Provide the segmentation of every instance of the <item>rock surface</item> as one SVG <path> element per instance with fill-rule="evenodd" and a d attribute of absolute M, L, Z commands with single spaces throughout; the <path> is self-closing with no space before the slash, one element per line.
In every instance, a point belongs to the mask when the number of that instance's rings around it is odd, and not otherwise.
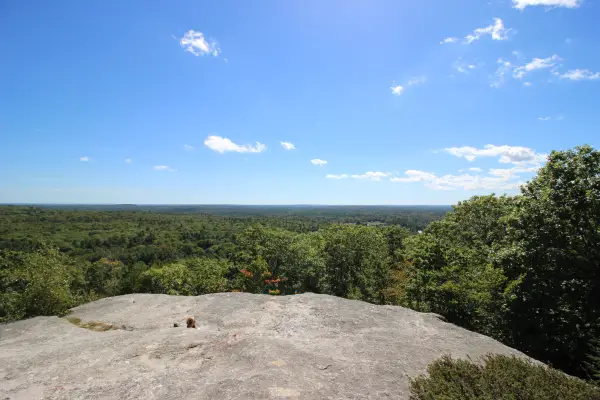
<path fill-rule="evenodd" d="M 102 322 L 118 329 L 96 331 L 80 327 L 63 318 L 40 317 L 0 326 L 0 399 L 348 399 L 409 399 L 408 377 L 424 372 L 428 363 L 444 354 L 475 359 L 489 352 L 524 356 L 494 340 L 441 321 L 437 316 L 394 306 L 381 306 L 324 295 L 306 294 L 281 297 L 240 293 L 224 293 L 193 297 L 139 294 L 108 298 L 74 308 L 71 317 L 81 318 L 81 323 Z M 187 315 L 196 316 L 197 329 L 187 329 L 184 322 Z"/>

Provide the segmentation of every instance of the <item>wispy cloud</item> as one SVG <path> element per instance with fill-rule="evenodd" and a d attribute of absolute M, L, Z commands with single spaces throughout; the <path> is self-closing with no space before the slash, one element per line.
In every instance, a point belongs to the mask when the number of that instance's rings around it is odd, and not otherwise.
<path fill-rule="evenodd" d="M 542 59 L 538 58 L 535 58 L 530 62 L 522 66 L 516 67 L 513 71 L 513 77 L 517 79 L 521 79 L 527 74 L 531 72 L 536 70 L 550 68 L 555 66 L 557 62 L 563 60 L 557 55 L 555 54 L 547 58 Z"/>
<path fill-rule="evenodd" d="M 310 162 L 314 165 L 323 166 L 327 164 L 328 162 L 326 160 L 318 159 L 312 159 Z"/>
<path fill-rule="evenodd" d="M 530 164 L 538 164 L 545 161 L 547 155 L 545 154 L 537 153 L 530 148 L 517 146 L 507 146 L 509 145 L 498 146 L 489 144 L 480 149 L 468 146 L 458 147 L 453 147 L 444 149 L 445 152 L 460 158 L 464 158 L 469 161 L 473 161 L 478 157 L 499 157 L 499 163 L 512 163 L 517 165 Z"/>
<path fill-rule="evenodd" d="M 513 7 L 517 9 L 523 10 L 527 7 L 536 6 L 557 7 L 572 8 L 577 8 L 582 4 L 582 0 L 513 0 Z"/>
<path fill-rule="evenodd" d="M 380 181 L 381 179 L 389 176 L 389 174 L 384 172 L 372 172 L 370 171 L 363 174 L 361 174 L 351 175 L 351 178 L 358 179 L 364 179 L 369 180 Z"/>
<path fill-rule="evenodd" d="M 398 96 L 404 93 L 406 89 L 406 86 L 415 86 L 420 85 L 426 82 L 427 78 L 424 76 L 419 76 L 411 78 L 406 82 L 406 85 L 397 84 L 394 80 L 390 88 L 392 93 L 393 94 L 397 96 Z"/>
<path fill-rule="evenodd" d="M 400 85 L 395 85 L 393 84 L 390 88 L 392 92 L 392 94 L 397 95 L 401 95 L 404 91 L 404 87 Z"/>
<path fill-rule="evenodd" d="M 333 174 L 328 174 L 327 173 L 326 178 L 331 179 L 345 179 L 349 178 L 349 175 L 345 174 L 337 174 L 339 175 Z"/>
<path fill-rule="evenodd" d="M 390 177 L 391 175 L 390 173 L 377 171 L 376 172 L 369 171 L 363 174 L 327 174 L 326 177 L 328 179 L 346 179 L 350 178 L 354 179 L 365 180 L 380 181 L 384 178 Z"/>
<path fill-rule="evenodd" d="M 395 182 L 406 182 L 404 183 L 413 182 L 424 182 L 431 181 L 436 179 L 435 175 L 431 173 L 415 170 L 407 170 L 405 173 L 406 177 L 394 177 L 389 180 Z"/>
<path fill-rule="evenodd" d="M 132 159 L 128 158 L 126 158 L 125 161 L 126 164 L 131 164 L 133 162 Z"/>
<path fill-rule="evenodd" d="M 493 77 L 492 83 L 490 85 L 491 87 L 498 88 L 504 85 L 506 75 L 513 67 L 512 63 L 501 58 L 497 59 L 498 67 Z"/>
<path fill-rule="evenodd" d="M 182 147 L 184 147 L 184 150 L 190 152 L 195 150 L 195 147 L 187 144 L 186 144 Z"/>
<path fill-rule="evenodd" d="M 419 85 L 425 83 L 427 79 L 426 78 L 425 76 L 422 76 L 418 77 L 412 78 L 406 83 L 410 86 L 412 86 Z"/>
<path fill-rule="evenodd" d="M 439 43 L 441 44 L 445 44 L 456 43 L 458 40 L 458 38 L 454 37 L 448 37 L 444 39 Z"/>
<path fill-rule="evenodd" d="M 211 135 L 204 141 L 204 145 L 208 148 L 214 151 L 222 154 L 226 152 L 251 153 L 258 153 L 262 152 L 266 150 L 266 145 L 265 145 L 257 141 L 255 145 L 240 145 L 235 143 L 229 139 L 219 136 Z"/>
<path fill-rule="evenodd" d="M 86 156 L 82 157 L 81 157 L 78 159 L 82 162 L 86 162 L 90 161 L 90 158 Z"/>
<path fill-rule="evenodd" d="M 575 81 L 588 80 L 595 80 L 600 79 L 600 72 L 594 73 L 586 69 L 574 69 L 567 72 L 563 74 L 559 75 L 561 79 L 566 79 Z"/>
<path fill-rule="evenodd" d="M 564 120 L 564 116 L 559 114 L 560 115 L 552 116 L 546 116 L 538 117 L 537 119 L 541 121 L 548 121 L 553 120 L 560 121 Z"/>
<path fill-rule="evenodd" d="M 498 88 L 504 84 L 507 76 L 512 76 L 513 79 L 521 80 L 528 75 L 536 71 L 543 70 L 550 70 L 552 75 L 562 77 L 557 71 L 560 66 L 560 62 L 564 60 L 559 55 L 555 54 L 545 58 L 533 58 L 530 62 L 520 65 L 513 63 L 502 58 L 497 59 L 498 67 L 495 73 L 492 77 L 492 82 L 490 86 Z M 524 59 L 520 52 L 513 51 L 513 56 L 514 54 L 518 60 Z M 532 86 L 532 81 L 525 81 L 522 85 L 527 87 Z"/>
<path fill-rule="evenodd" d="M 289 142 L 282 141 L 280 143 L 283 148 L 287 150 L 292 150 L 296 148 L 295 145 Z"/>
<path fill-rule="evenodd" d="M 468 190 L 508 190 L 515 189 L 524 184 L 517 172 L 531 172 L 522 167 L 519 171 L 517 167 L 510 169 L 492 169 L 487 176 L 467 174 L 457 175 L 450 174 L 437 177 L 434 173 L 415 170 L 409 170 L 405 172 L 406 177 L 395 177 L 390 179 L 391 182 L 406 183 L 422 182 L 427 187 L 434 190 L 455 190 L 459 189 Z"/>
<path fill-rule="evenodd" d="M 219 47 L 217 42 L 214 40 L 207 41 L 205 38 L 203 33 L 198 31 L 192 30 L 188 30 L 180 40 L 180 45 L 187 51 L 197 56 L 211 55 L 215 57 L 219 55 L 221 51 Z"/>
<path fill-rule="evenodd" d="M 508 34 L 511 30 L 504 27 L 503 21 L 499 18 L 494 18 L 494 23 L 486 27 L 482 28 L 478 28 L 464 38 L 464 43 L 469 44 L 479 39 L 483 36 L 489 35 L 494 40 L 500 41 L 508 39 Z"/>
<path fill-rule="evenodd" d="M 454 62 L 453 67 L 456 71 L 460 73 L 467 74 L 471 71 L 476 69 L 478 65 L 472 64 L 464 63 L 460 57 L 458 60 Z"/>
<path fill-rule="evenodd" d="M 153 169 L 157 171 L 162 171 L 175 172 L 176 170 L 168 166 L 164 165 L 158 165 L 153 167 Z"/>

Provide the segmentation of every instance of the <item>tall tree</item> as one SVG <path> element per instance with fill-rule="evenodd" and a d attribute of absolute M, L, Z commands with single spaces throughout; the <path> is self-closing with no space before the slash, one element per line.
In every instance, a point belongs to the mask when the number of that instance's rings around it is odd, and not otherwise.
<path fill-rule="evenodd" d="M 424 311 L 432 311 L 444 315 L 449 321 L 501 339 L 503 330 L 502 324 L 503 318 L 504 290 L 510 286 L 501 269 L 495 267 L 493 263 L 495 249 L 505 243 L 506 229 L 505 217 L 513 210 L 514 199 L 506 196 L 498 197 L 490 196 L 476 196 L 453 207 L 453 211 L 442 220 L 431 223 L 422 233 L 409 238 L 405 242 L 404 258 L 402 268 L 394 277 L 398 288 L 395 292 L 400 304 Z"/>
<path fill-rule="evenodd" d="M 333 295 L 380 303 L 384 301 L 384 290 L 387 285 L 390 271 L 389 267 L 388 246 L 387 241 L 381 230 L 375 227 L 368 227 L 357 225 L 334 225 L 325 230 L 324 235 L 325 245 L 324 250 L 326 255 L 325 278 L 328 287 Z"/>
<path fill-rule="evenodd" d="M 509 236 L 512 244 L 499 254 L 499 260 L 509 278 L 521 280 L 509 305 L 512 342 L 518 348 L 537 358 L 571 373 L 583 376 L 589 375 L 589 354 L 593 352 L 593 340 L 600 336 L 600 153 L 589 146 L 581 146 L 569 151 L 552 151 L 547 163 L 533 180 L 523 188 L 517 206 L 510 220 Z"/>

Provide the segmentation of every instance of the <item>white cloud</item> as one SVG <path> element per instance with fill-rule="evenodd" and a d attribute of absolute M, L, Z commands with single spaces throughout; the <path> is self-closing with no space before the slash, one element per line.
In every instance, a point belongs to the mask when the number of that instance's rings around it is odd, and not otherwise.
<path fill-rule="evenodd" d="M 456 43 L 459 40 L 455 37 L 448 37 L 444 39 L 439 43 L 442 44 Z"/>
<path fill-rule="evenodd" d="M 513 72 L 513 77 L 517 79 L 523 78 L 527 73 L 540 69 L 550 68 L 555 66 L 557 61 L 561 61 L 561 58 L 555 54 L 545 59 L 535 58 L 529 63 L 523 66 L 516 67 Z"/>
<path fill-rule="evenodd" d="M 416 77 L 409 80 L 407 84 L 410 86 L 418 85 L 423 83 L 426 81 L 426 77 L 424 76 L 420 76 L 422 77 Z"/>
<path fill-rule="evenodd" d="M 295 149 L 295 145 L 289 142 L 280 142 L 280 143 L 283 148 L 287 150 L 291 150 Z"/>
<path fill-rule="evenodd" d="M 538 117 L 537 119 L 541 121 L 545 121 L 554 120 L 560 121 L 564 119 L 564 116 L 562 115 L 558 115 L 556 116 L 548 116 Z"/>
<path fill-rule="evenodd" d="M 505 76 L 508 71 L 513 67 L 511 62 L 503 60 L 504 59 L 500 58 L 496 61 L 499 65 L 495 73 L 495 77 L 493 81 L 490 85 L 491 87 L 498 88 L 504 84 L 505 80 Z"/>
<path fill-rule="evenodd" d="M 393 81 L 391 86 L 390 87 L 391 90 L 394 95 L 398 96 L 402 94 L 403 94 L 406 89 L 406 86 L 413 86 L 420 85 L 427 81 L 425 76 L 417 76 L 419 77 L 415 77 L 408 80 L 405 87 L 404 85 L 397 84 Z"/>
<path fill-rule="evenodd" d="M 183 146 L 185 151 L 194 151 L 196 147 L 186 144 Z"/>
<path fill-rule="evenodd" d="M 473 161 L 478 157 L 499 157 L 499 163 L 512 163 L 517 165 L 522 164 L 543 162 L 547 155 L 538 153 L 529 148 L 517 146 L 507 146 L 509 145 L 497 146 L 488 144 L 482 149 L 478 149 L 470 146 L 446 148 L 444 151 L 454 156 L 464 158 L 469 161 Z"/>
<path fill-rule="evenodd" d="M 314 165 L 322 166 L 327 164 L 327 162 L 326 160 L 316 159 L 312 159 L 310 162 Z"/>
<path fill-rule="evenodd" d="M 392 85 L 390 88 L 393 94 L 396 95 L 400 95 L 403 93 L 404 89 L 404 87 L 400 85 Z"/>
<path fill-rule="evenodd" d="M 463 62 L 462 61 L 460 57 L 458 60 L 454 62 L 453 66 L 454 68 L 457 72 L 466 74 L 470 71 L 468 70 L 473 70 L 477 68 L 478 67 L 474 64 L 467 64 Z"/>
<path fill-rule="evenodd" d="M 490 170 L 489 176 L 472 175 L 470 174 L 454 175 L 450 174 L 438 177 L 434 174 L 426 172 L 413 170 L 409 170 L 405 172 L 407 178 L 393 178 L 389 181 L 401 183 L 423 182 L 426 187 L 435 190 L 454 190 L 458 189 L 469 190 L 476 190 L 480 189 L 491 190 L 507 190 L 517 188 L 525 182 L 516 180 L 521 177 L 515 174 L 515 168 L 511 169 L 498 169 Z"/>
<path fill-rule="evenodd" d="M 555 7 L 576 8 L 580 6 L 583 0 L 513 0 L 513 7 L 522 10 L 529 6 L 538 6 Z"/>
<path fill-rule="evenodd" d="M 523 65 L 516 65 L 502 58 L 497 59 L 498 66 L 490 86 L 498 88 L 504 84 L 506 76 L 512 71 L 512 78 L 521 80 L 527 75 L 537 70 L 550 69 L 552 74 L 559 77 L 561 75 L 557 72 L 558 64 L 563 59 L 555 54 L 544 59 L 538 58 L 533 58 L 530 62 Z M 527 81 L 522 84 L 528 87 L 533 85 L 530 81 Z M 517 52 L 517 58 L 522 59 L 523 57 Z"/>
<path fill-rule="evenodd" d="M 600 79 L 600 72 L 594 73 L 586 69 L 574 69 L 576 70 L 571 70 L 561 75 L 559 75 L 561 79 L 567 79 L 576 81 L 585 80 L 593 80 Z"/>
<path fill-rule="evenodd" d="M 153 169 L 157 171 L 167 171 L 172 172 L 176 171 L 176 170 L 169 167 L 170 166 L 162 165 L 157 165 L 159 166 L 154 166 Z"/>
<path fill-rule="evenodd" d="M 333 174 L 329 174 L 325 176 L 327 177 L 325 178 L 332 179 L 345 179 L 349 178 L 349 175 L 345 174 L 338 174 L 340 175 Z"/>
<path fill-rule="evenodd" d="M 370 171 L 360 175 L 352 175 L 351 177 L 355 179 L 365 179 L 370 180 L 379 181 L 383 178 L 389 176 L 389 174 L 384 172 L 372 172 Z"/>
<path fill-rule="evenodd" d="M 209 54 L 215 57 L 219 55 L 221 51 L 216 41 L 213 40 L 209 41 L 206 40 L 203 33 L 198 31 L 190 30 L 184 34 L 184 36 L 180 40 L 180 45 L 187 51 L 197 56 L 201 56 Z"/>
<path fill-rule="evenodd" d="M 494 23 L 484 28 L 479 28 L 474 30 L 472 34 L 467 35 L 465 38 L 465 43 L 469 44 L 475 41 L 480 39 L 483 35 L 489 35 L 493 38 L 491 39 L 500 41 L 508 39 L 508 32 L 512 30 L 504 27 L 503 21 L 499 18 L 494 18 Z"/>
<path fill-rule="evenodd" d="M 226 152 L 251 153 L 258 153 L 262 152 L 266 150 L 266 146 L 258 141 L 255 145 L 239 145 L 231 141 L 230 139 L 214 135 L 210 135 L 204 142 L 204 145 L 210 149 L 217 152 L 222 154 Z"/>
<path fill-rule="evenodd" d="M 515 172 L 511 169 L 490 169 L 489 172 L 490 175 L 506 179 L 507 181 L 514 173 Z"/>
<path fill-rule="evenodd" d="M 126 160 L 125 158 L 125 162 L 126 164 L 130 164 L 132 163 L 132 159 L 128 158 Z"/>
<path fill-rule="evenodd" d="M 82 157 L 80 157 L 79 160 L 83 162 L 87 162 L 90 161 L 90 158 L 86 156 Z"/>
<path fill-rule="evenodd" d="M 385 172 L 375 172 L 369 171 L 363 174 L 356 174 L 352 175 L 346 174 L 330 174 L 326 175 L 326 178 L 331 179 L 345 179 L 349 178 L 356 179 L 370 180 L 375 181 L 380 181 L 384 178 L 390 177 L 392 174 Z"/>
<path fill-rule="evenodd" d="M 482 169 L 477 167 L 471 167 L 473 168 L 469 168 L 470 171 L 477 172 L 482 172 Z"/>
<path fill-rule="evenodd" d="M 395 182 L 413 182 L 432 181 L 436 179 L 435 175 L 431 173 L 415 170 L 408 170 L 404 173 L 408 176 L 406 178 L 402 178 L 396 177 L 390 179 L 390 181 Z"/>

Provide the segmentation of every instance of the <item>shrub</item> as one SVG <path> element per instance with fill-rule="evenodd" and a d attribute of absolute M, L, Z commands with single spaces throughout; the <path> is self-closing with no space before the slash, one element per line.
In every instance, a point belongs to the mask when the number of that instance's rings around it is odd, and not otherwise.
<path fill-rule="evenodd" d="M 579 400 L 600 400 L 600 389 L 580 379 L 569 376 L 557 370 L 513 356 L 495 355 L 490 354 L 484 357 L 481 364 L 445 356 L 431 363 L 427 368 L 428 376 L 424 375 L 411 379 L 410 384 L 411 400 L 455 400 L 486 399 L 493 400 L 497 399 L 510 400 L 558 400 L 562 399 Z"/>

